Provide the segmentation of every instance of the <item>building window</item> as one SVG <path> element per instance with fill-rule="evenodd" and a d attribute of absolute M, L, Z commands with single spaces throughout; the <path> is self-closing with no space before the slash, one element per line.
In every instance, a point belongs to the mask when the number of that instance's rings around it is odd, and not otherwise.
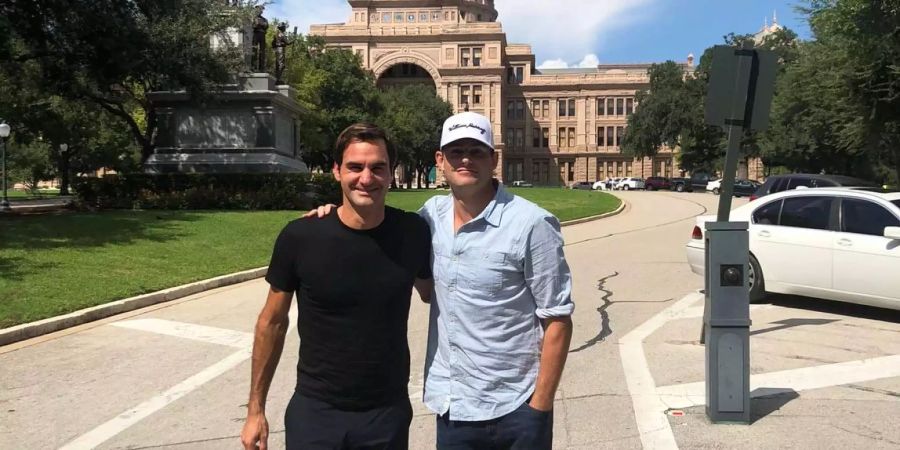
<path fill-rule="evenodd" d="M 624 138 L 624 127 L 618 126 L 620 127 L 616 127 L 616 145 L 620 147 Z"/>
<path fill-rule="evenodd" d="M 617 98 L 616 101 L 616 115 L 619 116 L 623 116 L 624 114 L 624 98 Z"/>
<path fill-rule="evenodd" d="M 390 23 L 391 21 L 391 13 L 383 13 L 382 16 L 382 22 L 385 23 Z"/>
<path fill-rule="evenodd" d="M 509 180 L 523 180 L 524 172 L 524 165 L 522 161 L 509 161 L 507 164 L 507 176 Z"/>
<path fill-rule="evenodd" d="M 514 142 L 515 140 L 515 129 L 511 128 L 507 128 L 506 141 L 509 150 L 515 148 Z"/>
<path fill-rule="evenodd" d="M 457 20 L 456 13 L 455 11 L 451 11 L 450 19 L 451 21 L 455 21 Z"/>
<path fill-rule="evenodd" d="M 598 98 L 597 101 L 597 115 L 600 116 L 605 116 L 606 114 L 606 98 Z"/>
<path fill-rule="evenodd" d="M 532 182 L 537 183 L 547 183 L 548 179 L 549 167 L 549 160 L 536 160 L 532 162 Z"/>
<path fill-rule="evenodd" d="M 427 12 L 421 12 L 419 15 L 419 22 L 426 23 L 424 22 L 428 22 L 428 18 L 429 16 Z"/>
<path fill-rule="evenodd" d="M 449 21 L 450 20 L 450 16 L 449 11 L 445 11 L 444 14 L 444 19 L 445 21 Z"/>
<path fill-rule="evenodd" d="M 461 85 L 460 88 L 460 106 L 463 107 L 470 104 L 469 100 L 471 92 L 471 87 L 467 85 Z"/>
<path fill-rule="evenodd" d="M 436 11 L 431 13 L 431 21 L 434 22 L 440 22 L 441 18 L 440 17 L 440 12 Z"/>
<path fill-rule="evenodd" d="M 570 182 L 574 182 L 575 176 L 575 162 L 573 161 L 567 161 L 566 164 L 568 170 L 567 179 Z"/>
<path fill-rule="evenodd" d="M 471 60 L 471 48 L 460 48 L 460 66 L 465 67 L 469 67 Z"/>
<path fill-rule="evenodd" d="M 394 22 L 398 23 L 402 23 L 403 21 L 403 13 L 395 13 L 394 16 Z"/>
<path fill-rule="evenodd" d="M 480 22 L 482 21 L 482 16 L 483 15 L 479 14 L 477 16 L 477 21 Z"/>
<path fill-rule="evenodd" d="M 626 177 L 630 177 L 633 175 L 632 170 L 632 162 L 627 161 L 623 164 L 625 164 L 625 171 Z"/>
<path fill-rule="evenodd" d="M 575 127 L 564 127 L 560 128 L 559 127 L 558 144 L 560 148 L 570 148 L 575 147 Z"/>
<path fill-rule="evenodd" d="M 510 119 L 520 120 L 524 119 L 524 110 L 525 100 L 511 100 L 507 102 L 507 118 Z"/>
<path fill-rule="evenodd" d="M 475 67 L 480 67 L 482 58 L 483 48 L 477 47 L 473 49 L 472 65 Z"/>
<path fill-rule="evenodd" d="M 535 99 L 531 101 L 532 112 L 532 116 L 535 118 L 540 118 L 540 107 L 541 103 L 540 100 Z"/>
<path fill-rule="evenodd" d="M 518 148 L 523 148 L 525 145 L 525 136 L 524 129 L 520 128 L 516 129 L 515 139 L 517 149 Z"/>
<path fill-rule="evenodd" d="M 558 101 L 559 113 L 559 117 L 575 117 L 575 99 L 561 99 Z"/>
<path fill-rule="evenodd" d="M 615 145 L 614 127 L 606 127 L 606 146 L 609 147 L 614 147 Z"/>
<path fill-rule="evenodd" d="M 614 108 L 615 104 L 614 99 L 610 98 L 609 98 L 607 99 L 606 100 L 606 115 L 609 116 L 614 116 Z"/>
<path fill-rule="evenodd" d="M 473 101 L 474 105 L 481 105 L 482 103 L 482 86 L 480 85 L 477 85 L 473 86 Z"/>
<path fill-rule="evenodd" d="M 633 114 L 634 110 L 634 99 L 632 98 L 628 98 L 626 99 L 625 112 L 626 116 L 629 116 Z"/>
<path fill-rule="evenodd" d="M 379 16 L 376 14 L 374 13 L 370 15 L 370 22 L 376 23 L 377 21 L 378 23 Z"/>
<path fill-rule="evenodd" d="M 416 20 L 416 14 L 414 13 L 411 13 L 407 14 L 407 22 L 410 23 L 414 23 Z"/>
<path fill-rule="evenodd" d="M 508 69 L 508 84 L 521 84 L 524 80 L 524 67 L 520 66 L 513 66 Z"/>
<path fill-rule="evenodd" d="M 597 130 L 597 147 L 601 147 L 605 145 L 605 132 L 606 128 L 604 127 L 598 127 Z"/>

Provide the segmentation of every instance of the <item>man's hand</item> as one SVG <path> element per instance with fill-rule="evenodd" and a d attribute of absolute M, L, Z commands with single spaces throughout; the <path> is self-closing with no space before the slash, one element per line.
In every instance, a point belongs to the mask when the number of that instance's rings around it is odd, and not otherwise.
<path fill-rule="evenodd" d="M 254 450 L 258 449 L 263 450 L 267 450 L 267 441 L 269 433 L 268 423 L 264 413 L 258 413 L 254 414 L 248 414 L 246 421 L 241 434 L 241 441 L 245 450 Z"/>
<path fill-rule="evenodd" d="M 325 204 L 327 205 L 317 207 L 316 209 L 311 210 L 304 215 L 303 218 L 310 218 L 314 217 L 321 218 L 329 214 L 337 206 L 332 204 Z"/>

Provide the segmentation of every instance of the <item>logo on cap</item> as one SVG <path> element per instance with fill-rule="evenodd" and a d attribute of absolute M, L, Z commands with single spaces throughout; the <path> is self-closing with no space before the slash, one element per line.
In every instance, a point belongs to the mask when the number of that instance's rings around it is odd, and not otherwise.
<path fill-rule="evenodd" d="M 461 128 L 473 128 L 479 130 L 483 136 L 487 131 L 486 129 L 478 126 L 472 123 L 467 123 L 469 124 L 459 124 L 453 125 L 447 130 L 451 132 Z"/>

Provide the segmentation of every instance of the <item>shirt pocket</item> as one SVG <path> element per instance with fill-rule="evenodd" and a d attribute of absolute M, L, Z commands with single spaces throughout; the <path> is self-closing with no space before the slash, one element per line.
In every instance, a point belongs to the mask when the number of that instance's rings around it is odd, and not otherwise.
<path fill-rule="evenodd" d="M 511 256 L 502 252 L 492 252 L 481 249 L 477 249 L 463 256 L 460 266 L 461 281 L 475 295 L 482 293 L 492 296 L 496 295 L 503 287 L 505 282 L 512 276 L 512 269 Z"/>

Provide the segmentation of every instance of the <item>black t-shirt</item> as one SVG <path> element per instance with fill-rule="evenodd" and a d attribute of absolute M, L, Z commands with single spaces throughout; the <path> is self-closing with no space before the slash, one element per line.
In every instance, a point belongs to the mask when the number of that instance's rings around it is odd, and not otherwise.
<path fill-rule="evenodd" d="M 277 239 L 266 279 L 273 287 L 286 292 L 296 291 L 298 302 L 298 330 L 301 338 L 297 382 L 297 388 L 301 394 L 322 400 L 342 409 L 357 410 L 383 406 L 406 396 L 410 364 L 407 337 L 407 324 L 414 278 L 430 278 L 431 235 L 427 223 L 416 214 L 387 207 L 383 223 L 371 230 L 356 230 L 343 225 L 335 211 L 321 219 L 300 219 L 287 224 Z"/>

